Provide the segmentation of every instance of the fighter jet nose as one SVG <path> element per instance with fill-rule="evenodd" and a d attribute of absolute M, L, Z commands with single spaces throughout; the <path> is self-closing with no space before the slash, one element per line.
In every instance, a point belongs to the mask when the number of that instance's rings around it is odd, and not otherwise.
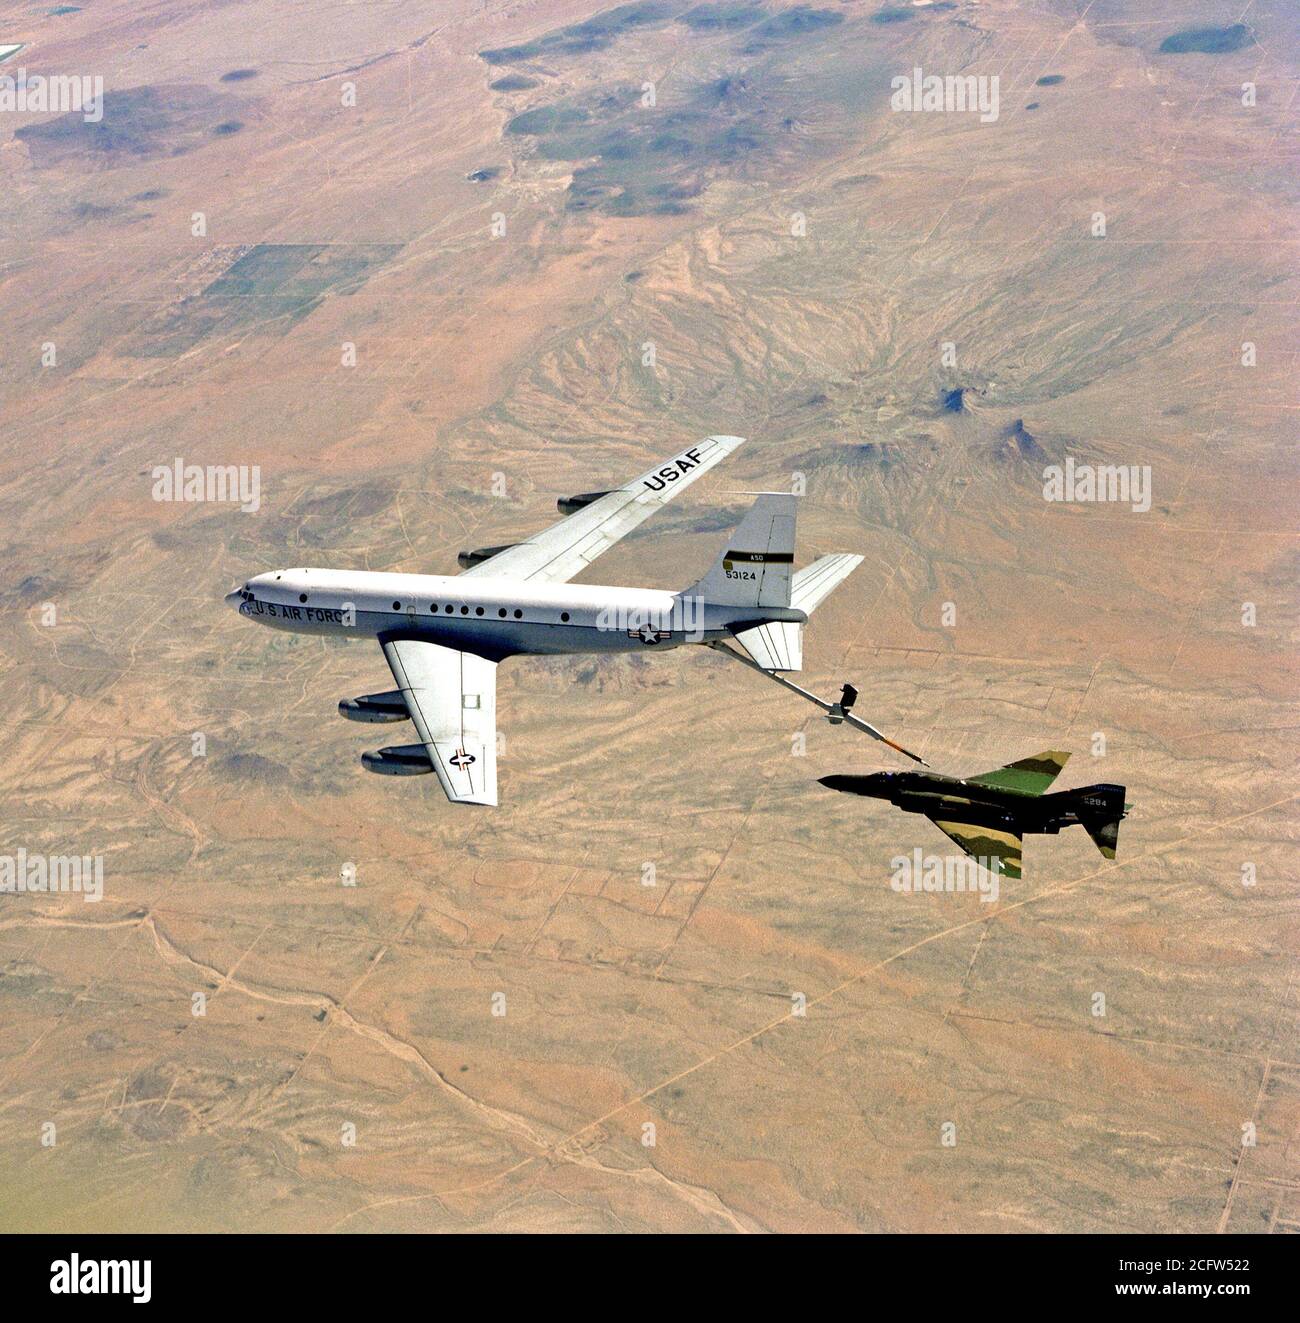
<path fill-rule="evenodd" d="M 880 798 L 890 783 L 882 778 L 882 774 L 857 775 L 853 774 L 834 774 L 819 779 L 821 784 L 833 790 Z"/>

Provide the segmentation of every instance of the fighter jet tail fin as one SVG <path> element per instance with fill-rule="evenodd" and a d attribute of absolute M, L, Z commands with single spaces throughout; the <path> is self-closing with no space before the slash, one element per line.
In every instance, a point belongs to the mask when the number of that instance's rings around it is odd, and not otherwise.
<path fill-rule="evenodd" d="M 1070 756 L 1066 751 L 1049 750 L 967 779 L 978 784 L 1036 795 L 1041 795 L 1047 790 L 1060 773 Z"/>
<path fill-rule="evenodd" d="M 1112 861 L 1116 856 L 1119 825 L 1128 812 L 1125 802 L 1125 787 L 1111 784 L 1097 784 L 1070 793 L 1076 798 L 1076 814 L 1104 858 Z"/>

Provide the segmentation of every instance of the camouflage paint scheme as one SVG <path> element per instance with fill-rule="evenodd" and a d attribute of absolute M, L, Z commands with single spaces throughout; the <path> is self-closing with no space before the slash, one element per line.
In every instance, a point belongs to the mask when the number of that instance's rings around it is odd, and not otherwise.
<path fill-rule="evenodd" d="M 926 816 L 967 854 L 982 861 L 997 861 L 997 870 L 1007 878 L 1022 877 L 1022 841 L 1024 834 L 1057 834 L 1064 826 L 1083 825 L 1105 859 L 1115 859 L 1119 823 L 1128 812 L 1122 785 L 1100 784 L 1049 795 L 1045 794 L 1069 759 L 1068 751 L 1048 750 L 963 780 L 930 772 L 879 773 L 864 776 L 838 775 L 820 779 L 829 788 L 887 800 L 903 810 Z"/>

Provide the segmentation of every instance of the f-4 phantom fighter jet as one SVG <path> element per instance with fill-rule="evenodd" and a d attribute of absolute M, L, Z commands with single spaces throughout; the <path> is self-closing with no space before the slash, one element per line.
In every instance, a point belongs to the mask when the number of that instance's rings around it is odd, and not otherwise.
<path fill-rule="evenodd" d="M 743 443 L 743 437 L 711 436 L 616 489 L 574 495 L 556 503 L 564 519 L 523 542 L 460 553 L 461 576 L 442 576 L 304 568 L 261 573 L 227 595 L 225 601 L 250 620 L 288 631 L 378 640 L 397 688 L 340 702 L 341 715 L 365 723 L 412 721 L 419 741 L 362 755 L 367 769 L 394 776 L 434 772 L 452 802 L 497 805 L 496 676 L 498 663 L 509 656 L 656 651 L 691 643 L 737 642 L 762 670 L 795 672 L 802 667 L 802 632 L 809 613 L 861 562 L 861 555 L 829 554 L 794 574 L 795 498 L 787 494 L 760 494 L 704 577 L 681 592 L 570 584 L 573 577 Z"/>
<path fill-rule="evenodd" d="M 980 860 L 997 860 L 1003 876 L 1021 878 L 1022 838 L 1025 834 L 1057 834 L 1064 826 L 1083 825 L 1105 859 L 1115 859 L 1119 826 L 1128 811 L 1124 785 L 1100 784 L 1045 795 L 1070 756 L 1068 752 L 1047 751 L 965 780 L 928 772 L 879 773 L 867 775 L 832 775 L 820 779 L 820 783 L 835 790 L 884 799 L 905 811 L 923 814 L 969 855 Z"/>

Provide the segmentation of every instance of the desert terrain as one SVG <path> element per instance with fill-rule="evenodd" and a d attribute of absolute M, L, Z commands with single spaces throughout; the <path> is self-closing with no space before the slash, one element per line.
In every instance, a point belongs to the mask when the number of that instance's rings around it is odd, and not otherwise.
<path fill-rule="evenodd" d="M 1300 876 L 1297 843 L 1297 12 L 1281 0 L 955 0 L 951 3 L 527 0 L 383 4 L 91 0 L 11 10 L 0 33 L 1 70 L 103 77 L 103 117 L 0 109 L 0 824 L 0 854 L 102 856 L 104 896 L 0 894 L 0 1226 L 7 1230 L 796 1232 L 1294 1231 L 1300 1228 Z M 1058 786 L 1122 782 L 1133 806 L 1111 863 L 1078 830 L 1026 841 L 1024 874 L 989 904 L 970 894 L 902 894 L 890 887 L 891 858 L 950 847 L 926 821 L 818 786 L 827 773 L 905 768 L 891 752 L 715 654 L 508 660 L 500 671 L 501 808 L 451 807 L 434 779 L 367 776 L 359 757 L 398 730 L 339 720 L 338 700 L 392 687 L 380 650 L 258 630 L 221 602 L 251 574 L 300 564 L 452 574 L 458 551 L 512 541 L 555 520 L 556 498 L 619 483 L 710 432 L 749 437 L 740 453 L 604 557 L 585 581 L 681 588 L 704 571 L 753 490 L 801 490 L 798 564 L 837 550 L 866 558 L 809 624 L 802 682 L 822 695 L 854 682 L 862 715 L 954 776 L 1055 747 L 1074 753 Z M 914 71 L 998 79 L 997 116 L 891 109 L 891 81 Z M 260 503 L 156 501 L 153 472 L 175 462 L 258 466 Z M 1044 471 L 1067 461 L 1149 470 L 1150 505 L 1046 501 Z"/>

